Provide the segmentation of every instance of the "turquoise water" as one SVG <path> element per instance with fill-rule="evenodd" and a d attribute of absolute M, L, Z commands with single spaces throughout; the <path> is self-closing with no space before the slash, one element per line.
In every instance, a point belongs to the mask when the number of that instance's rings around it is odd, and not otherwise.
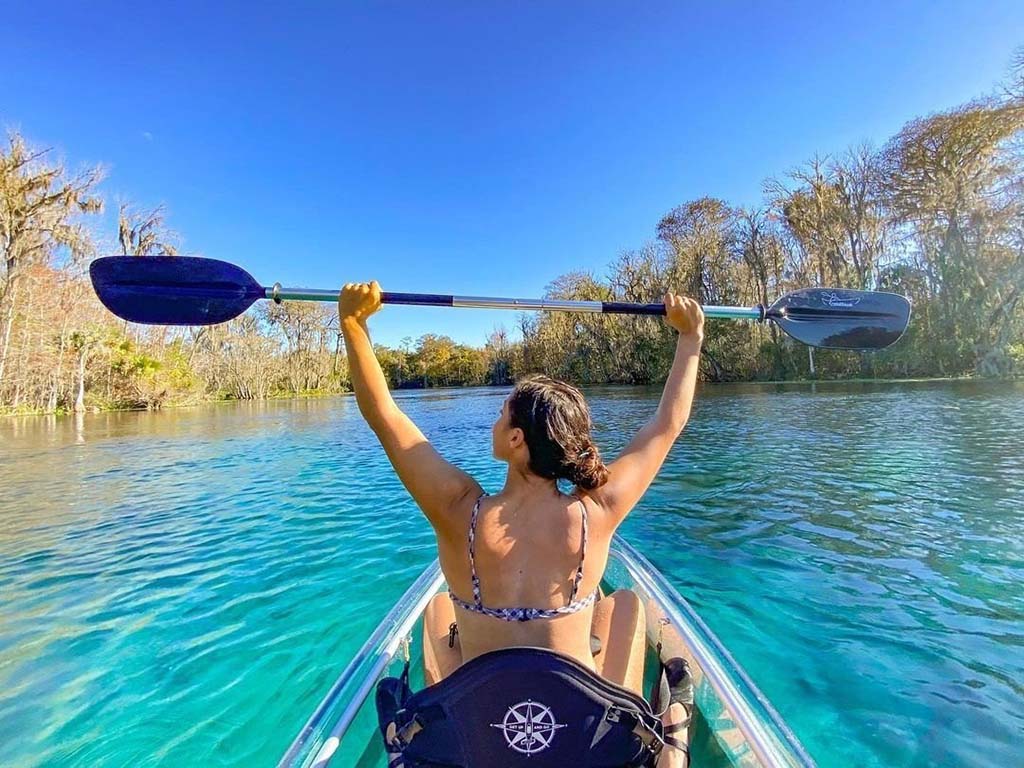
<path fill-rule="evenodd" d="M 394 478 L 350 398 L 174 410 L 170 412 L 0 420 L 0 766 L 273 765 L 346 661 L 432 555 L 432 535 Z M 703 391 L 691 425 L 624 531 L 697 607 L 823 766 L 1015 765 L 1024 762 L 1024 451 L 1024 385 L 930 382 L 926 384 L 730 386 Z M 401 403 L 443 451 L 495 491 L 504 475 L 487 454 L 490 428 L 503 390 L 401 392 Z M 654 389 L 591 390 L 600 446 L 611 454 L 657 403 Z"/>

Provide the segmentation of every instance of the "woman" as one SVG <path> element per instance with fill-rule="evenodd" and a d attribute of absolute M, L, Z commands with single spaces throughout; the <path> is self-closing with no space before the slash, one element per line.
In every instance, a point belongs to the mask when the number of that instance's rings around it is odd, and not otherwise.
<path fill-rule="evenodd" d="M 444 460 L 393 400 L 369 338 L 366 320 L 381 307 L 381 288 L 375 283 L 345 285 L 339 300 L 339 316 L 348 354 L 350 376 L 361 413 L 376 434 L 400 478 L 433 527 L 437 537 L 440 563 L 451 592 L 434 597 L 425 615 L 424 659 L 428 685 L 438 682 L 465 661 L 493 650 L 518 646 L 540 647 L 566 654 L 615 683 L 640 693 L 643 678 L 644 626 L 642 607 L 633 592 L 621 591 L 600 598 L 598 591 L 614 532 L 651 483 L 690 415 L 703 336 L 703 313 L 696 301 L 669 293 L 665 298 L 666 322 L 678 332 L 675 356 L 657 411 L 616 460 L 605 467 L 590 436 L 590 414 L 581 392 L 568 384 L 535 375 L 520 382 L 504 402 L 491 434 L 494 457 L 509 464 L 505 484 L 499 493 L 489 497 L 471 476 Z M 682 704 L 674 702 L 664 715 L 666 725 L 681 724 L 688 716 Z M 665 749 L 658 766 L 683 766 L 683 751 Z M 576 486 L 572 495 L 561 494 L 556 480 L 567 479 Z"/>

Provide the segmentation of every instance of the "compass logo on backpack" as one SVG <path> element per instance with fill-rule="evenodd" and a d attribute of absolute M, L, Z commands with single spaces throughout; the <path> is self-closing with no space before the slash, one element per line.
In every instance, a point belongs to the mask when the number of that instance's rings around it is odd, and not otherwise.
<path fill-rule="evenodd" d="M 508 747 L 520 753 L 530 755 L 538 753 L 549 747 L 557 730 L 567 725 L 557 723 L 551 709 L 547 705 L 529 700 L 510 706 L 501 723 L 492 723 L 491 727 L 500 729 L 503 733 Z"/>

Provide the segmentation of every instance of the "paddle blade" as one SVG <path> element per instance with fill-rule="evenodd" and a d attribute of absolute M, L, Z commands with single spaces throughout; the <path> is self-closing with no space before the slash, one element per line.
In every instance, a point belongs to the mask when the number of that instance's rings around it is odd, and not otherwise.
<path fill-rule="evenodd" d="M 229 263 L 207 258 L 159 256 L 116 256 L 97 259 L 90 266 L 90 276 L 95 290 L 102 303 L 114 314 L 126 320 L 144 324 L 189 325 L 211 325 L 227 321 L 239 315 L 258 299 L 265 298 L 265 290 L 245 271 Z"/>
<path fill-rule="evenodd" d="M 882 349 L 896 342 L 904 332 L 909 322 L 911 304 L 905 297 L 891 293 L 824 288 L 811 288 L 796 291 L 780 298 L 766 313 L 766 318 L 775 322 L 789 335 L 801 342 L 815 347 L 868 350 Z"/>

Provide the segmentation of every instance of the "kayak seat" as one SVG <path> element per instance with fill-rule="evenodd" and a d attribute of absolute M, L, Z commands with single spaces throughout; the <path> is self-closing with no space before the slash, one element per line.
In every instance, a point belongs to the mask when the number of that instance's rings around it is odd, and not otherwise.
<path fill-rule="evenodd" d="M 412 694 L 406 670 L 400 678 L 385 678 L 377 687 L 378 718 L 389 756 L 400 754 L 404 768 L 561 768 L 639 768 L 653 765 L 663 745 L 662 725 L 645 699 L 608 681 L 570 657 L 544 649 L 523 647 L 498 650 L 472 659 L 437 684 Z M 387 740 L 388 725 L 395 723 L 393 739 Z"/>

